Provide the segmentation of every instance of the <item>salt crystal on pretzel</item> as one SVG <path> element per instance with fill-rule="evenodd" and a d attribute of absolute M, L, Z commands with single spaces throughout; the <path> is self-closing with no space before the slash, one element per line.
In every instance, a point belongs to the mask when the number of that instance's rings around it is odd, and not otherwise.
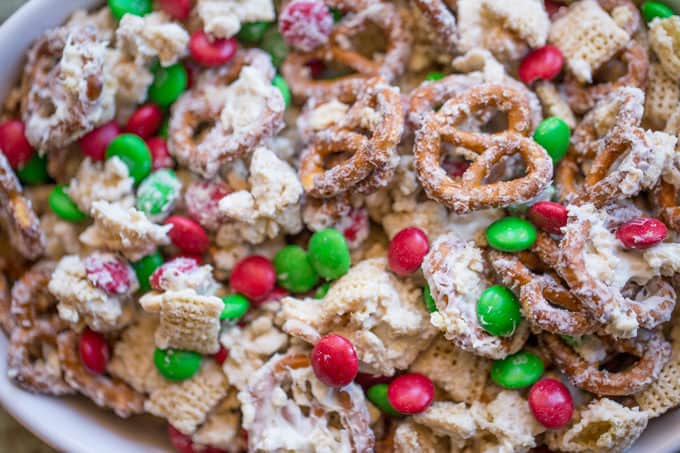
<path fill-rule="evenodd" d="M 547 444 L 550 449 L 555 451 L 605 453 L 616 451 L 624 451 L 631 447 L 647 426 L 648 418 L 645 412 L 641 411 L 637 408 L 629 408 L 611 399 L 604 398 L 591 401 L 586 407 L 577 409 L 572 421 L 567 427 L 557 431 L 548 431 L 545 438 Z"/>
<path fill-rule="evenodd" d="M 154 58 L 158 58 L 161 66 L 166 67 L 174 64 L 188 53 L 189 33 L 179 24 L 171 21 L 169 17 L 162 12 L 155 12 L 142 17 L 128 13 L 122 18 L 116 31 L 116 38 L 117 48 L 133 58 L 137 65 L 149 65 Z"/>
<path fill-rule="evenodd" d="M 70 255 L 62 258 L 55 269 L 48 286 L 49 290 L 59 302 L 58 308 L 60 317 L 64 320 L 75 325 L 87 324 L 91 329 L 100 332 L 105 332 L 119 329 L 129 322 L 132 314 L 128 302 L 132 293 L 139 287 L 135 277 L 130 286 L 129 290 L 121 294 L 111 294 L 99 288 L 88 278 L 83 261 L 76 255 Z"/>
<path fill-rule="evenodd" d="M 130 326 L 125 329 L 119 339 L 113 346 L 111 359 L 108 364 L 107 371 L 112 375 L 126 382 L 138 392 L 147 394 L 163 385 L 164 379 L 157 370 L 153 362 L 153 355 L 156 347 L 154 339 L 154 333 L 159 324 L 157 316 L 141 313 Z"/>
<path fill-rule="evenodd" d="M 77 174 L 71 181 L 66 191 L 69 196 L 78 206 L 82 212 L 90 212 L 92 205 L 95 201 L 120 202 L 125 205 L 132 205 L 134 181 L 129 174 L 128 168 L 119 157 L 115 156 L 112 159 L 96 162 L 87 157 L 82 161 Z"/>
<path fill-rule="evenodd" d="M 518 351 L 523 345 L 529 334 L 528 325 L 524 320 L 519 324 L 511 336 L 507 337 L 492 336 L 484 331 L 479 324 L 476 313 L 476 306 L 481 293 L 491 284 L 485 273 L 487 266 L 482 255 L 482 251 L 471 242 L 466 242 L 457 237 L 453 232 L 442 236 L 433 243 L 423 262 L 422 269 L 438 309 L 430 315 L 430 322 L 444 333 L 445 337 L 461 349 L 489 358 L 499 359 Z"/>
<path fill-rule="evenodd" d="M 285 350 L 289 342 L 289 337 L 276 326 L 273 322 L 274 313 L 265 307 L 255 315 L 252 320 L 242 327 L 237 325 L 225 330 L 222 334 L 220 340 L 221 344 L 229 350 L 229 354 L 223 365 L 223 370 L 228 377 L 230 383 L 239 389 L 243 389 L 247 386 L 249 378 L 274 354 Z"/>
<path fill-rule="evenodd" d="M 605 12 L 595 0 L 583 0 L 570 6 L 566 13 L 553 22 L 550 29 L 549 42 L 560 48 L 565 58 L 565 63 L 567 67 L 581 83 L 588 83 L 592 81 L 593 73 L 601 66 L 608 61 L 628 43 L 631 37 L 629 33 L 617 25 L 610 15 Z"/>
<path fill-rule="evenodd" d="M 240 403 L 237 398 L 237 391 L 234 387 L 230 387 L 227 395 L 213 410 L 208 416 L 206 420 L 192 436 L 192 441 L 196 444 L 208 446 L 228 452 L 237 452 L 244 451 L 246 447 L 246 442 L 242 433 Z"/>
<path fill-rule="evenodd" d="M 111 119 L 115 111 L 115 81 L 107 69 L 108 45 L 97 37 L 97 30 L 93 25 L 80 28 L 64 27 L 48 31 L 34 44 L 29 53 L 22 81 L 22 87 L 26 93 L 21 106 L 22 118 L 26 126 L 26 137 L 42 156 L 52 149 L 68 145 L 99 125 Z"/>
<path fill-rule="evenodd" d="M 244 23 L 256 22 L 260 21 L 267 22 L 271 22 L 275 20 L 276 16 L 274 5 L 272 0 L 198 0 L 196 7 L 197 14 L 203 22 L 203 29 L 208 33 L 216 38 L 228 38 L 237 34 Z"/>
<path fill-rule="evenodd" d="M 151 313 L 160 313 L 160 323 L 155 335 L 156 345 L 162 349 L 170 348 L 193 351 L 205 354 L 215 354 L 219 349 L 220 315 L 225 305 L 220 298 L 212 295 L 202 295 L 191 289 L 184 289 L 177 291 L 152 292 L 145 295 L 138 301 L 144 310 Z"/>
<path fill-rule="evenodd" d="M 285 332 L 312 344 L 316 343 L 321 336 L 332 332 L 345 336 L 354 344 L 359 359 L 366 368 L 377 374 L 392 375 L 398 369 L 405 369 L 415 360 L 419 352 L 427 348 L 436 331 L 429 323 L 428 315 L 421 301 L 421 291 L 409 282 L 399 280 L 387 270 L 386 259 L 371 259 L 359 263 L 352 267 L 347 274 L 332 285 L 323 300 L 312 303 L 312 299 L 297 299 L 289 297 L 282 299 L 282 310 L 279 315 Z"/>
<path fill-rule="evenodd" d="M 488 15 L 502 24 L 504 28 L 513 32 L 518 36 L 529 44 L 533 48 L 542 47 L 546 43 L 550 26 L 550 20 L 541 0 L 481 0 L 482 7 Z"/>
<path fill-rule="evenodd" d="M 653 63 L 650 68 L 646 92 L 645 109 L 645 118 L 649 125 L 655 129 L 663 130 L 668 120 L 676 108 L 680 99 L 680 88 L 675 80 L 668 76 L 659 63 Z"/>
<path fill-rule="evenodd" d="M 187 435 L 193 434 L 200 425 L 205 422 L 213 408 L 227 395 L 229 387 L 227 379 L 217 364 L 212 360 L 204 360 L 198 373 L 189 379 L 179 382 L 164 381 L 160 387 L 152 390 L 144 406 L 146 411 L 156 416 L 167 419 L 170 424 L 179 431 Z"/>
<path fill-rule="evenodd" d="M 294 169 L 268 149 L 264 147 L 259 147 L 253 153 L 250 165 L 249 189 L 230 193 L 219 201 L 219 211 L 229 220 L 237 222 L 238 228 L 246 241 L 256 244 L 276 237 L 281 234 L 297 234 L 302 228 L 302 221 L 300 215 L 300 201 L 303 191 L 302 186 Z"/>
<path fill-rule="evenodd" d="M 462 401 L 470 404 L 481 397 L 491 365 L 491 361 L 458 348 L 440 334 L 426 350 L 422 352 L 409 368 L 410 372 L 418 372 L 427 376 L 439 387 L 445 390 L 454 401 Z M 456 376 L 455 380 L 450 376 Z"/>
<path fill-rule="evenodd" d="M 666 18 L 658 18 L 651 22 L 649 37 L 651 47 L 658 57 L 659 63 L 666 73 L 668 77 L 677 83 L 680 79 L 680 46 L 677 41 L 680 36 L 680 17 L 674 16 Z"/>
<path fill-rule="evenodd" d="M 554 84 L 550 81 L 540 80 L 534 85 L 535 93 L 538 97 L 542 105 L 545 116 L 550 117 L 554 116 L 562 119 L 572 130 L 576 127 L 577 123 L 575 116 L 565 99 L 561 95 Z"/>
<path fill-rule="evenodd" d="M 121 252 L 127 258 L 132 261 L 138 260 L 154 251 L 158 245 L 165 245 L 171 243 L 167 234 L 172 227 L 171 225 L 160 226 L 151 222 L 144 213 L 132 207 L 126 208 L 120 205 L 103 201 L 97 201 L 92 204 L 91 214 L 94 219 L 94 224 L 86 229 L 80 236 L 80 240 L 85 244 L 92 247 Z"/>
<path fill-rule="evenodd" d="M 132 415 L 142 413 L 144 406 L 144 397 L 138 393 L 124 381 L 104 375 L 98 375 L 90 372 L 82 362 L 79 350 L 79 335 L 73 331 L 64 331 L 57 337 L 59 358 L 66 382 L 83 395 L 87 397 L 99 406 L 112 409 L 119 417 L 126 418 Z"/>
<path fill-rule="evenodd" d="M 320 382 L 312 370 L 308 353 L 293 350 L 285 355 L 277 354 L 253 374 L 246 389 L 239 393 L 243 418 L 242 427 L 248 431 L 248 446 L 251 451 L 314 451 L 371 452 L 374 444 L 374 436 L 369 424 L 369 416 L 363 392 L 357 384 L 351 383 L 341 388 L 331 388 Z"/>

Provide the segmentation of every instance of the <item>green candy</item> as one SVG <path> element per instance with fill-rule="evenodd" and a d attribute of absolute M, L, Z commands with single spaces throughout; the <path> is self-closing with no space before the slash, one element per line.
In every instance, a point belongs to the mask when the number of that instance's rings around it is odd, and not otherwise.
<path fill-rule="evenodd" d="M 137 191 L 137 196 L 136 205 L 138 209 L 148 215 L 152 221 L 160 221 L 169 213 L 179 198 L 182 186 L 174 171 L 167 169 L 161 169 L 152 173 L 141 182 Z"/>
<path fill-rule="evenodd" d="M 429 313 L 437 312 L 439 310 L 438 309 L 430 291 L 429 284 L 426 283 L 424 288 L 423 289 L 423 298 L 427 309 Z"/>
<path fill-rule="evenodd" d="M 48 197 L 48 202 L 53 212 L 60 218 L 67 221 L 75 223 L 85 220 L 87 217 L 78 207 L 75 203 L 68 195 L 65 190 L 65 185 L 56 185 Z"/>
<path fill-rule="evenodd" d="M 149 99 L 157 104 L 161 107 L 166 108 L 176 101 L 185 90 L 188 82 L 188 78 L 185 67 L 180 63 L 167 67 L 162 67 L 159 65 L 152 69 L 154 73 L 154 80 L 148 91 Z"/>
<path fill-rule="evenodd" d="M 22 167 L 17 171 L 17 175 L 24 184 L 31 185 L 44 184 L 49 178 L 47 170 L 47 163 L 45 158 L 39 156 L 36 152 L 31 159 Z"/>
<path fill-rule="evenodd" d="M 296 245 L 288 245 L 280 250 L 274 258 L 273 263 L 277 276 L 277 281 L 278 285 L 289 291 L 296 293 L 307 292 L 316 286 L 319 280 L 319 276 L 310 263 L 306 252 L 300 247 Z"/>
<path fill-rule="evenodd" d="M 338 23 L 343 17 L 342 11 L 340 9 L 336 8 L 330 8 L 331 13 L 334 21 L 334 23 Z"/>
<path fill-rule="evenodd" d="M 127 166 L 130 176 L 134 179 L 135 183 L 139 183 L 150 173 L 152 166 L 152 159 L 150 151 L 144 140 L 140 137 L 134 134 L 126 133 L 118 136 L 108 145 L 105 156 L 107 160 L 116 156 Z"/>
<path fill-rule="evenodd" d="M 552 159 L 555 165 L 566 155 L 569 146 L 571 134 L 570 129 L 564 120 L 558 117 L 551 117 L 542 121 L 534 132 L 534 140 L 544 148 Z"/>
<path fill-rule="evenodd" d="M 138 16 L 143 16 L 152 12 L 153 5 L 151 0 L 108 0 L 109 6 L 114 17 L 119 20 L 127 13 Z"/>
<path fill-rule="evenodd" d="M 561 335 L 559 335 L 562 340 L 568 345 L 572 347 L 576 347 L 580 345 L 583 341 L 583 337 L 579 336 Z"/>
<path fill-rule="evenodd" d="M 477 317 L 481 327 L 490 334 L 497 336 L 509 336 L 514 333 L 521 319 L 520 305 L 514 294 L 506 287 L 499 285 L 495 285 L 486 289 L 481 295 L 477 304 Z"/>
<path fill-rule="evenodd" d="M 508 212 L 509 212 L 513 215 L 525 214 L 532 205 L 540 201 L 550 201 L 554 198 L 557 193 L 557 188 L 553 185 L 549 185 L 537 196 L 529 202 L 523 203 L 514 204 L 507 207 Z"/>
<path fill-rule="evenodd" d="M 272 23 L 264 21 L 258 21 L 246 23 L 241 25 L 241 29 L 237 35 L 237 37 L 240 41 L 250 43 L 258 43 L 262 38 L 268 28 Z"/>
<path fill-rule="evenodd" d="M 168 139 L 169 133 L 169 117 L 166 117 L 163 121 L 159 131 L 158 136 L 166 140 Z"/>
<path fill-rule="evenodd" d="M 667 18 L 673 16 L 674 14 L 673 10 L 669 7 L 665 5 L 658 2 L 650 1 L 646 1 L 642 3 L 641 8 L 640 8 L 643 16 L 647 22 L 651 22 L 654 18 Z"/>
<path fill-rule="evenodd" d="M 495 249 L 506 252 L 516 252 L 528 249 L 534 244 L 537 234 L 536 229 L 533 224 L 521 218 L 509 216 L 496 221 L 489 226 L 486 231 L 486 238 L 489 245 Z"/>
<path fill-rule="evenodd" d="M 502 360 L 498 360 L 493 363 L 491 370 L 491 379 L 498 385 L 505 388 L 516 389 L 528 387 L 538 381 L 544 371 L 544 367 L 543 363 L 539 357 L 532 353 L 527 351 L 521 351 Z"/>
<path fill-rule="evenodd" d="M 282 76 L 277 74 L 272 81 L 272 85 L 279 89 L 281 93 L 285 103 L 286 108 L 290 107 L 291 101 L 292 99 L 291 92 L 286 81 Z"/>
<path fill-rule="evenodd" d="M 387 392 L 388 394 L 388 384 L 383 383 L 371 386 L 367 391 L 367 395 L 369 400 L 370 401 L 383 412 L 389 415 L 396 416 L 401 415 L 397 410 L 393 408 L 388 399 Z"/>
<path fill-rule="evenodd" d="M 350 252 L 346 241 L 344 237 L 338 230 L 328 228 L 314 233 L 309 241 L 308 258 L 313 268 L 323 277 L 327 279 L 336 279 L 348 272 L 351 263 Z"/>
<path fill-rule="evenodd" d="M 149 279 L 155 270 L 163 264 L 163 258 L 161 254 L 157 252 L 147 256 L 136 262 L 132 263 L 133 268 L 135 272 L 140 285 L 140 289 L 145 292 L 151 290 Z"/>
<path fill-rule="evenodd" d="M 220 315 L 220 320 L 229 320 L 235 322 L 245 315 L 250 306 L 249 300 L 244 296 L 240 294 L 230 294 L 232 295 L 223 296 L 222 300 L 224 303 L 224 307 Z"/>
<path fill-rule="evenodd" d="M 330 288 L 330 282 L 324 282 L 318 287 L 314 293 L 313 297 L 316 299 L 323 299 L 326 295 L 328 292 Z"/>
<path fill-rule="evenodd" d="M 442 79 L 446 76 L 441 72 L 437 71 L 435 71 L 428 73 L 425 77 L 424 81 L 437 81 Z"/>
<path fill-rule="evenodd" d="M 171 349 L 164 350 L 157 347 L 154 352 L 154 363 L 159 373 L 169 380 L 174 381 L 182 381 L 191 378 L 200 368 L 202 360 L 202 356 L 196 352 Z"/>
<path fill-rule="evenodd" d="M 288 48 L 283 37 L 274 23 L 265 32 L 261 40 L 261 48 L 271 55 L 273 64 L 278 68 L 286 58 L 288 53 Z"/>

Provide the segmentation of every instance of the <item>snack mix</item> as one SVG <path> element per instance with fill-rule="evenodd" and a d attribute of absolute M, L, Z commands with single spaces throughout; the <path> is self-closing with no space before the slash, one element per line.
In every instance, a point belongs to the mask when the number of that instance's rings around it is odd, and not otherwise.
<path fill-rule="evenodd" d="M 98 10 L 75 12 L 62 26 L 46 32 L 29 48 L 22 76 L 3 103 L 0 119 L 0 242 L 0 324 L 9 342 L 7 359 L 9 378 L 25 391 L 51 395 L 80 394 L 123 418 L 146 413 L 166 420 L 170 443 L 180 452 L 619 452 L 631 447 L 652 420 L 680 404 L 680 142 L 680 18 L 663 2 L 622 0 L 110 0 Z"/>

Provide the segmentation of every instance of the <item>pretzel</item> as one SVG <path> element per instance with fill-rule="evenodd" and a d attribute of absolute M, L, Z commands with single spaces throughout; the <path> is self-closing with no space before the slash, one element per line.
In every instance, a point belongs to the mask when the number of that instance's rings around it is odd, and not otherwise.
<path fill-rule="evenodd" d="M 63 147 L 74 141 L 98 125 L 112 118 L 115 110 L 114 97 L 114 84 L 105 71 L 105 66 L 107 55 L 106 43 L 98 40 L 97 28 L 91 25 L 81 27 L 64 27 L 49 31 L 36 42 L 29 52 L 22 83 L 25 94 L 21 107 L 22 118 L 26 125 L 26 133 L 28 141 L 43 154 L 50 149 Z M 64 62 L 67 54 L 69 61 Z"/>
<path fill-rule="evenodd" d="M 452 55 L 457 52 L 457 40 L 458 32 L 456 24 L 456 19 L 453 13 L 456 8 L 457 0 L 413 0 L 413 4 L 418 8 L 433 30 L 434 38 L 438 41 L 438 45 L 446 52 Z"/>
<path fill-rule="evenodd" d="M 11 312 L 15 325 L 22 328 L 30 329 L 39 318 L 55 314 L 57 301 L 48 290 L 47 287 L 57 263 L 50 261 L 41 261 L 33 266 L 22 275 L 20 279 L 16 281 L 12 287 L 11 294 Z"/>
<path fill-rule="evenodd" d="M 329 43 L 321 49 L 306 53 L 296 52 L 289 53 L 281 68 L 282 74 L 288 83 L 293 94 L 303 100 L 310 97 L 353 92 L 361 88 L 367 79 L 379 76 L 390 82 L 403 73 L 410 51 L 411 36 L 395 6 L 389 3 L 378 1 L 325 0 L 328 6 L 341 10 L 345 15 L 341 21 L 335 25 L 329 38 Z M 385 33 L 387 44 L 384 53 L 373 58 L 365 57 L 352 47 L 351 38 L 361 34 L 369 23 L 377 26 Z M 337 62 L 350 67 L 357 73 L 328 80 L 314 80 L 305 64 L 314 60 L 321 60 L 328 63 Z"/>
<path fill-rule="evenodd" d="M 390 86 L 382 77 L 374 77 L 366 82 L 356 95 L 345 94 L 339 99 L 354 103 L 342 120 L 330 129 L 317 133 L 311 145 L 304 150 L 301 156 L 299 175 L 305 192 L 312 197 L 321 198 L 332 198 L 350 190 L 365 194 L 373 192 L 389 183 L 398 164 L 396 147 L 401 138 L 403 127 L 403 117 L 401 101 L 397 90 Z M 325 161 L 328 157 L 341 152 L 352 152 L 351 157 L 329 169 L 325 169 Z M 366 130 L 366 135 L 355 130 Z"/>
<path fill-rule="evenodd" d="M 678 200 L 678 191 L 674 185 L 663 180 L 656 192 L 656 199 L 659 209 L 660 215 L 668 227 L 676 231 L 680 231 L 680 203 Z"/>
<path fill-rule="evenodd" d="M 659 332 L 644 331 L 634 339 L 614 339 L 610 337 L 598 337 L 607 345 L 609 350 L 615 353 L 625 353 L 639 358 L 636 364 L 626 370 L 615 372 L 599 369 L 600 363 L 590 363 L 577 354 L 556 335 L 549 333 L 543 333 L 539 335 L 539 343 L 542 348 L 561 371 L 567 375 L 572 383 L 579 388 L 598 395 L 620 396 L 633 394 L 639 392 L 656 380 L 663 367 L 670 360 L 671 346 Z"/>
<path fill-rule="evenodd" d="M 58 335 L 57 340 L 59 359 L 63 372 L 65 381 L 74 389 L 89 398 L 99 406 L 112 409 L 119 417 L 126 418 L 134 414 L 142 413 L 144 406 L 144 397 L 123 381 L 103 375 L 92 374 L 83 364 L 79 354 L 79 337 L 74 331 L 68 330 Z"/>
<path fill-rule="evenodd" d="M 169 129 L 169 149 L 179 162 L 187 166 L 194 172 L 208 178 L 214 177 L 222 165 L 242 157 L 266 139 L 276 134 L 283 126 L 284 101 L 280 91 L 270 83 L 274 71 L 270 61 L 265 61 L 260 52 L 250 51 L 240 55 L 233 63 L 202 78 L 193 89 L 183 94 L 173 106 Z"/>
<path fill-rule="evenodd" d="M 519 299 L 523 310 L 523 314 L 536 329 L 541 329 L 552 333 L 577 336 L 593 332 L 597 325 L 590 317 L 580 301 L 573 296 L 554 276 L 548 273 L 540 275 L 532 269 L 529 262 L 531 258 L 526 255 L 516 255 L 494 251 L 489 251 L 489 260 L 493 268 L 502 278 L 505 284 L 520 295 Z M 559 250 L 555 243 L 544 234 L 540 234 L 537 241 L 539 247 L 545 247 L 550 249 L 548 253 L 552 256 L 556 256 Z"/>
<path fill-rule="evenodd" d="M 248 432 L 249 449 L 253 451 L 305 450 L 311 447 L 311 442 L 322 442 L 330 451 L 345 451 L 368 452 L 373 450 L 374 436 L 369 424 L 369 416 L 362 389 L 354 383 L 339 389 L 333 389 L 321 384 L 313 373 L 308 355 L 291 352 L 284 355 L 276 354 L 251 377 L 248 387 L 240 395 L 244 415 L 243 426 Z M 294 436 L 278 436 L 280 423 L 284 423 L 295 432 Z"/>
<path fill-rule="evenodd" d="M 20 183 L 10 166 L 4 154 L 0 152 L 0 216 L 10 237 L 10 241 L 13 247 L 17 249 L 21 255 L 28 259 L 36 259 L 45 252 L 46 238 L 40 225 L 40 221 L 33 209 L 30 200 L 23 196 Z"/>
<path fill-rule="evenodd" d="M 531 200 L 548 186 L 552 177 L 552 161 L 543 148 L 527 137 L 531 130 L 530 110 L 526 97 L 514 89 L 500 85 L 487 84 L 472 88 L 447 101 L 437 113 L 428 116 L 416 134 L 415 149 L 415 163 L 419 178 L 428 196 L 451 209 L 458 215 L 485 208 L 502 207 Z M 493 135 L 463 131 L 457 127 L 471 114 L 485 113 L 491 106 L 508 113 L 508 130 Z M 479 155 L 458 181 L 450 178 L 440 164 L 442 142 L 464 147 Z M 526 166 L 526 175 L 515 180 L 483 184 L 493 166 L 507 156 L 517 155 L 521 156 Z"/>
<path fill-rule="evenodd" d="M 9 336 L 14 327 L 14 321 L 11 314 L 11 299 L 9 283 L 4 273 L 0 273 L 0 329 L 4 332 L 6 336 Z"/>

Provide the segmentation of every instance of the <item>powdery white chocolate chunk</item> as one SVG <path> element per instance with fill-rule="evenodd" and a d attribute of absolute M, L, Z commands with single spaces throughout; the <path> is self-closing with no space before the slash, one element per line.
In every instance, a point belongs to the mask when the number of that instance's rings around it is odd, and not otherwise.
<path fill-rule="evenodd" d="M 542 0 L 481 0 L 482 6 L 488 15 L 503 24 L 504 28 L 510 30 L 525 41 L 533 48 L 537 48 L 542 46 L 546 43 L 550 26 L 550 20 L 546 11 Z"/>
<path fill-rule="evenodd" d="M 78 206 L 82 212 L 90 212 L 94 201 L 105 201 L 110 203 L 119 202 L 127 206 L 131 206 L 133 202 L 133 195 L 134 179 L 130 177 L 128 168 L 119 157 L 115 156 L 113 158 L 97 162 L 93 161 L 89 158 L 85 158 L 82 162 L 76 175 L 65 190 L 69 196 Z"/>
<path fill-rule="evenodd" d="M 239 32 L 242 24 L 261 21 L 268 22 L 274 21 L 276 17 L 274 6 L 272 0 L 198 0 L 196 8 L 198 15 L 203 22 L 203 29 L 216 38 L 229 38 Z"/>
<path fill-rule="evenodd" d="M 132 56 L 135 62 L 140 65 L 147 65 L 155 58 L 159 59 L 161 66 L 166 67 L 174 64 L 188 53 L 189 33 L 178 23 L 172 22 L 168 16 L 162 12 L 154 12 L 143 17 L 127 14 L 122 18 L 116 31 L 117 47 L 126 54 Z"/>

